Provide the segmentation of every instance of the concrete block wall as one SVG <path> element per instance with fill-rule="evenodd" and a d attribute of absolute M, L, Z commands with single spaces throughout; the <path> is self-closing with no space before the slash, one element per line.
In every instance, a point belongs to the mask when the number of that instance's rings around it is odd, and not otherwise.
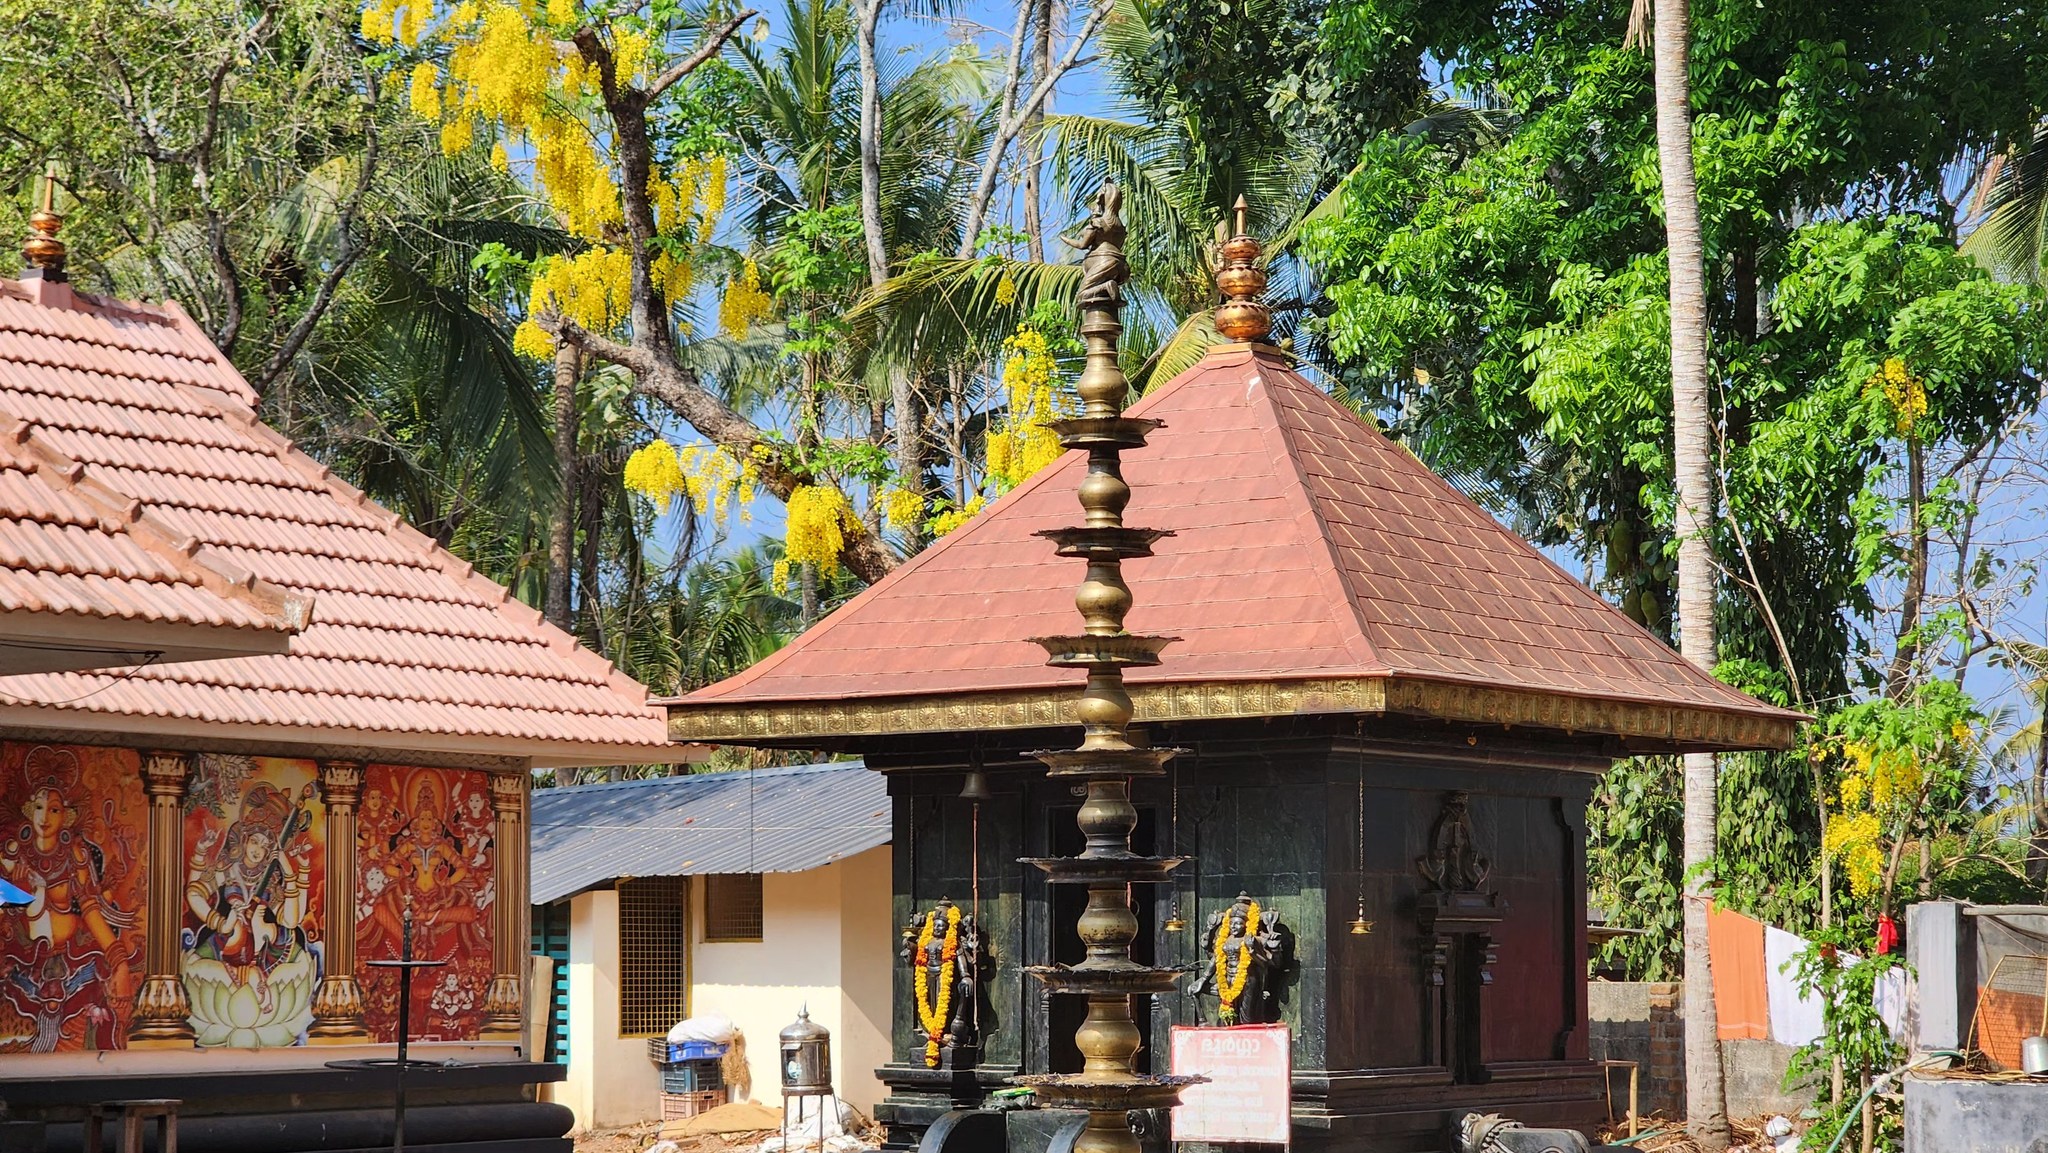
<path fill-rule="evenodd" d="M 1682 982 L 1593 982 L 1589 983 L 1590 1055 L 1595 1059 L 1635 1061 L 1639 1069 L 1639 1109 L 1644 1116 L 1682 1117 L 1685 1108 L 1683 993 Z M 1810 1102 L 1804 1090 L 1785 1091 L 1782 1084 L 1793 1047 L 1762 1040 L 1723 1040 L 1721 1045 L 1730 1116 L 1739 1117 L 1766 1116 L 1781 1113 L 1794 1116 Z M 1609 1070 L 1617 1115 L 1625 1109 L 1628 1071 Z"/>

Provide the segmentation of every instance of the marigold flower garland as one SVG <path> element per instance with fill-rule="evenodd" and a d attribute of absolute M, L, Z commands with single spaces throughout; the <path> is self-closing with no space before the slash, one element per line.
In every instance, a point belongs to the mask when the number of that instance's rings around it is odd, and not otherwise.
<path fill-rule="evenodd" d="M 958 955 L 960 912 L 958 906 L 949 906 L 946 913 L 947 926 L 940 953 L 941 969 L 947 976 L 941 985 L 935 1006 L 931 1003 L 929 988 L 929 950 L 935 939 L 938 914 L 936 910 L 928 914 L 918 937 L 914 981 L 917 1008 L 920 1024 L 926 1036 L 925 1060 L 928 1067 L 936 1068 L 939 1063 L 940 1042 L 948 1019 L 954 983 L 950 971 Z"/>
<path fill-rule="evenodd" d="M 1245 925 L 1245 937 L 1238 950 L 1236 974 L 1234 980 L 1228 975 L 1226 943 L 1230 936 L 1231 918 L 1226 914 L 1218 927 L 1213 947 L 1217 990 L 1221 1001 L 1220 1018 L 1226 1025 L 1236 1020 L 1236 1003 L 1245 990 L 1251 965 L 1250 937 L 1256 932 L 1260 917 L 1260 907 L 1255 900 L 1249 904 Z"/>

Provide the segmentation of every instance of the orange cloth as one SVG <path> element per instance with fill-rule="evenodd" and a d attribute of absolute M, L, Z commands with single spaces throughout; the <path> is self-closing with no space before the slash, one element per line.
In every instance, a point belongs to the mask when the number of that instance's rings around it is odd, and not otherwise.
<path fill-rule="evenodd" d="M 1769 1014 L 1763 923 L 1739 913 L 1714 907 L 1710 909 L 1708 930 L 1710 958 L 1717 1010 L 1718 1034 L 1721 1039 L 1769 1039 Z"/>

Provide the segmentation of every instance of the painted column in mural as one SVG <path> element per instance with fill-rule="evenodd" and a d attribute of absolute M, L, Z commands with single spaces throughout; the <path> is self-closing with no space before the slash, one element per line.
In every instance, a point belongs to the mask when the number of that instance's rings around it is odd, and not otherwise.
<path fill-rule="evenodd" d="M 148 865 L 145 872 L 147 921 L 152 930 L 144 937 L 144 971 L 127 1042 L 131 1048 L 191 1048 L 196 1035 L 189 1021 L 190 1006 L 180 974 L 180 926 L 183 920 L 183 805 L 190 777 L 190 763 L 186 754 L 174 752 L 151 752 L 144 757 L 141 773 L 148 809 Z"/>
<path fill-rule="evenodd" d="M 366 768 L 361 762 L 321 761 L 319 785 L 326 812 L 326 843 L 328 851 L 324 904 L 340 921 L 324 934 L 323 974 L 313 1001 L 314 1021 L 307 1033 L 311 1044 L 347 1044 L 368 1041 L 363 1001 L 357 975 L 357 935 L 347 914 L 355 908 L 358 877 L 357 812 Z"/>
<path fill-rule="evenodd" d="M 487 1020 L 483 1035 L 493 1039 L 519 1039 L 523 1032 L 523 979 L 528 931 L 523 919 L 529 915 L 527 891 L 528 854 L 517 849 L 527 843 L 524 830 L 531 777 L 523 773 L 499 774 L 491 778 L 496 844 L 511 850 L 497 852 L 495 864 L 496 911 L 493 946 L 493 977 L 486 1003 Z"/>

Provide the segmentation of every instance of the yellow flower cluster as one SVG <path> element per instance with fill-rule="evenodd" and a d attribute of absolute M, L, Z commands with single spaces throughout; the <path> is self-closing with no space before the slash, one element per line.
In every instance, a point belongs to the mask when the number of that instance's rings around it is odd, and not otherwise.
<path fill-rule="evenodd" d="M 1882 881 L 1884 854 L 1881 844 L 1882 833 L 1879 819 L 1874 812 L 1828 814 L 1823 836 L 1822 850 L 1828 857 L 1841 861 L 1852 892 L 1859 897 L 1869 897 L 1876 893 Z"/>
<path fill-rule="evenodd" d="M 697 513 L 708 513 L 715 524 L 723 528 L 736 510 L 743 522 L 751 519 L 750 506 L 756 491 L 756 464 L 751 458 L 743 462 L 723 446 L 690 445 L 679 452 L 665 440 L 655 440 L 632 453 L 623 469 L 623 486 L 665 509 L 671 508 L 678 497 L 686 496 Z"/>
<path fill-rule="evenodd" d="M 423 61 L 415 65 L 410 77 L 408 95 L 409 103 L 415 114 L 424 120 L 439 121 L 441 114 L 441 96 L 438 69 L 431 61 Z"/>
<path fill-rule="evenodd" d="M 1902 359 L 1894 357 L 1886 360 L 1880 370 L 1871 378 L 1870 385 L 1881 389 L 1891 409 L 1898 434 L 1910 436 L 1928 411 L 1928 399 L 1924 383 L 1920 378 L 1912 373 Z"/>
<path fill-rule="evenodd" d="M 882 495 L 881 502 L 884 519 L 893 527 L 902 530 L 913 528 L 921 521 L 924 511 L 924 502 L 917 493 L 904 488 L 893 488 Z"/>
<path fill-rule="evenodd" d="M 741 269 L 729 279 L 720 303 L 719 314 L 721 327 L 726 334 L 735 338 L 744 338 L 754 326 L 772 314 L 773 298 L 761 288 L 759 268 L 752 258 L 745 259 Z"/>
<path fill-rule="evenodd" d="M 535 184 L 574 235 L 597 242 L 624 219 L 611 165 L 599 149 L 598 138 L 575 108 L 595 81 L 579 54 L 555 33 L 581 21 L 571 0 L 550 0 L 544 18 L 531 3 L 467 2 L 453 7 L 437 33 L 450 42 L 445 79 L 430 62 L 414 66 L 408 86 L 409 104 L 422 119 L 441 122 L 440 146 L 450 156 L 473 146 L 480 124 L 491 134 L 493 164 L 509 170 L 511 145 L 527 144 L 533 157 Z M 361 13 L 361 34 L 372 43 L 418 45 L 434 9 L 422 0 L 370 0 Z M 645 70 L 650 46 L 645 34 L 613 29 L 611 46 L 623 76 Z"/>
<path fill-rule="evenodd" d="M 845 495 L 835 485 L 798 485 L 787 500 L 785 557 L 792 564 L 812 564 L 822 573 L 834 573 L 838 571 L 847 531 L 859 529 L 859 521 Z"/>
<path fill-rule="evenodd" d="M 400 43 L 407 47 L 417 46 L 424 32 L 432 6 L 423 0 L 372 0 L 361 12 L 359 30 L 364 39 L 376 43 Z"/>
<path fill-rule="evenodd" d="M 1004 344 L 1005 359 L 1003 373 L 1009 409 L 1003 427 L 990 435 L 987 448 L 988 474 L 1000 490 L 1012 488 L 1058 458 L 1063 449 L 1050 423 L 1077 411 L 1071 397 L 1059 388 L 1057 365 L 1044 334 L 1024 323 Z"/>
<path fill-rule="evenodd" d="M 945 510 L 932 520 L 931 529 L 934 536 L 944 536 L 958 528 L 983 510 L 987 503 L 985 497 L 978 495 L 968 501 L 965 506 Z"/>
<path fill-rule="evenodd" d="M 624 249 L 595 247 L 573 256 L 554 256 L 534 266 L 526 318 L 514 332 L 514 350 L 537 359 L 552 355 L 554 341 L 534 320 L 545 313 L 564 317 L 589 332 L 604 333 L 613 330 L 630 312 L 631 259 Z"/>
<path fill-rule="evenodd" d="M 685 159 L 666 176 L 657 169 L 650 173 L 647 192 L 655 213 L 657 231 L 666 234 L 682 234 L 694 230 L 697 244 L 708 244 L 725 205 L 728 175 L 727 160 L 720 155 L 705 159 Z"/>

